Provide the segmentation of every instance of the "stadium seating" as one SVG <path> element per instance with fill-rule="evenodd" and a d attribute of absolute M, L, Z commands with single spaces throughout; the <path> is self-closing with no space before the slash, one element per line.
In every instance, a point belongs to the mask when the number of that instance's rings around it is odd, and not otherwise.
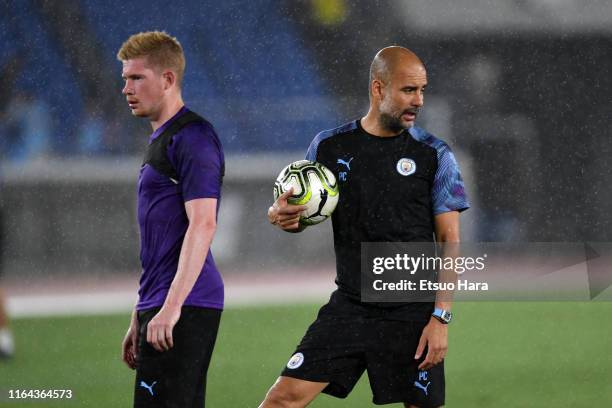
<path fill-rule="evenodd" d="M 73 127 L 68 125 L 75 122 L 80 117 L 81 111 L 80 91 L 74 78 L 76 74 L 75 67 L 70 67 L 63 56 L 62 52 L 47 31 L 44 22 L 31 0 L 6 3 L 7 13 L 1 13 L 0 30 L 3 39 L 0 43 L 0 66 L 4 65 L 9 59 L 21 55 L 25 60 L 21 73 L 17 78 L 14 88 L 22 92 L 26 92 L 44 101 L 51 113 L 53 130 L 52 147 L 58 154 L 69 152 Z"/>
<path fill-rule="evenodd" d="M 228 152 L 245 152 L 279 150 L 305 150 L 309 142 L 319 130 L 335 126 L 337 119 L 334 114 L 333 98 L 326 91 L 322 80 L 316 70 L 316 63 L 300 41 L 300 35 L 278 8 L 278 3 L 271 0 L 252 2 L 226 1 L 222 2 L 189 0 L 171 8 L 162 0 L 150 0 L 144 8 L 141 3 L 107 0 L 102 8 L 95 0 L 69 1 L 71 7 L 78 8 L 81 18 L 74 19 L 74 33 L 87 30 L 98 42 L 89 46 L 98 47 L 104 57 L 103 67 L 95 67 L 115 77 L 117 88 L 102 91 L 117 94 L 116 103 L 119 109 L 124 108 L 121 96 L 120 66 L 115 59 L 116 50 L 131 33 L 154 29 L 165 30 L 180 39 L 186 51 L 187 65 L 184 93 L 185 101 L 215 124 Z M 27 62 L 19 78 L 19 87 L 29 90 L 49 106 L 53 117 L 54 153 L 60 155 L 76 153 L 74 143 L 76 123 L 82 114 L 86 92 L 78 79 L 83 67 L 71 66 L 67 54 L 88 37 L 75 35 L 71 40 L 74 44 L 61 43 L 53 33 L 52 14 L 42 12 L 39 3 L 31 0 L 10 3 L 0 17 L 0 29 L 3 39 L 0 46 L 0 67 L 16 52 L 25 54 Z M 67 129 L 66 124 L 75 123 Z"/>

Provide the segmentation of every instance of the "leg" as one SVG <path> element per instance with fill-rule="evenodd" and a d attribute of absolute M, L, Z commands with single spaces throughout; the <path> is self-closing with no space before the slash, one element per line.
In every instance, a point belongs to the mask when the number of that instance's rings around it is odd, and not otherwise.
<path fill-rule="evenodd" d="M 9 322 L 8 317 L 5 306 L 6 302 L 4 294 L 2 289 L 0 286 L 0 329 L 7 328 L 8 328 L 8 324 Z"/>
<path fill-rule="evenodd" d="M 371 387 L 374 395 L 374 403 L 378 404 L 401 403 L 408 408 L 433 408 L 443 406 L 445 401 L 444 362 L 439 364 L 428 370 L 419 370 L 418 366 L 424 359 L 414 360 L 414 354 L 423 328 L 427 322 L 391 321 L 393 320 L 380 319 L 373 324 L 372 331 L 377 335 L 376 347 L 368 350 L 367 355 L 367 369 Z"/>
<path fill-rule="evenodd" d="M 0 288 L 0 329 L 7 328 L 8 330 L 8 325 L 9 321 L 5 305 L 5 297 L 1 287 Z M 0 277 L 2 274 L 3 263 L 4 237 L 4 233 L 3 216 L 2 209 L 0 206 Z"/>
<path fill-rule="evenodd" d="M 329 384 L 324 382 L 314 382 L 296 379 L 291 377 L 281 376 L 270 389 L 259 408 L 298 408 L 305 407 Z"/>
<path fill-rule="evenodd" d="M 8 324 L 9 323 L 8 318 L 5 307 L 5 298 L 1 288 L 0 289 L 0 358 L 9 358 L 13 356 L 14 352 L 14 343 L 13 336 Z"/>
<path fill-rule="evenodd" d="M 349 394 L 365 370 L 365 364 L 363 344 L 363 332 L 368 329 L 361 318 L 351 316 L 337 315 L 336 311 L 341 308 L 336 294 L 332 294 L 330 302 L 321 308 L 316 320 L 311 324 L 295 351 L 285 366 L 280 376 L 268 392 L 259 408 L 299 408 L 307 406 L 316 396 L 322 392 L 335 397 L 344 398 Z"/>
<path fill-rule="evenodd" d="M 200 368 L 200 372 L 205 373 L 196 386 L 197 390 L 192 402 L 192 408 L 205 408 L 205 402 L 207 378 L 207 374 L 215 344 L 220 322 L 220 311 L 218 317 L 213 314 L 207 318 L 207 323 L 201 323 L 201 325 L 205 327 L 205 333 L 201 333 L 199 337 L 208 339 L 203 343 L 199 343 L 204 347 L 201 347 L 205 352 L 197 362 Z"/>
<path fill-rule="evenodd" d="M 183 306 L 181 316 L 173 331 L 174 347 L 167 351 L 159 352 L 146 342 L 146 326 L 157 312 L 159 308 L 152 309 L 139 313 L 140 330 L 138 363 L 134 393 L 134 408 L 203 408 L 205 403 L 205 384 L 207 372 L 215 341 L 222 311 L 188 306 Z"/>

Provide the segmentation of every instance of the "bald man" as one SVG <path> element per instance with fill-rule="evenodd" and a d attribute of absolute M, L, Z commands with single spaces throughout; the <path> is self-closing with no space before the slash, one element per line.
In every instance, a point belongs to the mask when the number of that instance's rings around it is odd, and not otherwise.
<path fill-rule="evenodd" d="M 447 348 L 447 325 L 450 321 L 450 302 L 439 296 L 435 302 L 369 303 L 361 302 L 360 251 L 362 242 L 433 242 L 433 236 L 439 242 L 459 242 L 459 213 L 469 207 L 456 160 L 447 144 L 414 125 L 424 100 L 427 77 L 424 65 L 414 53 L 405 48 L 394 46 L 381 49 L 373 59 L 370 71 L 370 108 L 365 116 L 336 128 L 319 133 L 309 147 L 306 159 L 322 163 L 334 172 L 339 182 L 341 195 L 332 219 L 336 257 L 338 289 L 333 292 L 328 303 L 322 307 L 278 379 L 269 391 L 260 407 L 304 407 L 322 392 L 342 398 L 348 395 L 363 373 L 367 370 L 375 404 L 403 403 L 407 407 L 438 407 L 444 404 L 445 394 L 443 361 Z M 288 191 L 268 209 L 269 222 L 288 232 L 299 232 L 305 228 L 299 222 L 300 206 L 287 205 Z"/>

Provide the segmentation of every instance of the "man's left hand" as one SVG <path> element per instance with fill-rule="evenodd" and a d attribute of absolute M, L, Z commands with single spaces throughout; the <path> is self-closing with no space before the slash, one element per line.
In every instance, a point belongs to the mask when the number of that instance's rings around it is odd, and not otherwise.
<path fill-rule="evenodd" d="M 172 333 L 175 325 L 179 320 L 181 312 L 181 308 L 174 308 L 163 306 L 148 324 L 147 329 L 147 341 L 153 348 L 159 352 L 166 351 L 173 347 L 173 337 Z"/>
<path fill-rule="evenodd" d="M 443 361 L 447 352 L 448 344 L 448 328 L 447 324 L 444 324 L 432 317 L 429 322 L 425 327 L 419 341 L 415 356 L 415 360 L 420 359 L 427 345 L 428 352 L 423 362 L 418 366 L 419 370 L 427 370 Z"/>

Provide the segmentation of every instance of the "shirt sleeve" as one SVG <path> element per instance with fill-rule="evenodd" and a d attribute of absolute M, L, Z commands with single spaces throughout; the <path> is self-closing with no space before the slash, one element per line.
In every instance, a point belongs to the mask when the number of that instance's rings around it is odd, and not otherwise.
<path fill-rule="evenodd" d="M 315 162 L 317 158 L 317 153 L 319 142 L 319 135 L 317 135 L 310 144 L 306 154 L 305 159 L 311 161 Z"/>
<path fill-rule="evenodd" d="M 222 148 L 214 129 L 209 124 L 196 124 L 185 128 L 174 136 L 173 146 L 169 146 L 169 157 L 172 161 L 178 174 L 184 201 L 188 201 L 200 198 L 220 198 L 222 181 L 224 170 L 224 158 Z"/>
<path fill-rule="evenodd" d="M 434 215 L 452 211 L 464 211 L 470 207 L 466 194 L 463 180 L 461 176 L 458 164 L 453 153 L 448 145 L 444 144 L 436 150 L 438 150 L 438 168 L 435 177 L 432 191 L 433 211 Z"/>

